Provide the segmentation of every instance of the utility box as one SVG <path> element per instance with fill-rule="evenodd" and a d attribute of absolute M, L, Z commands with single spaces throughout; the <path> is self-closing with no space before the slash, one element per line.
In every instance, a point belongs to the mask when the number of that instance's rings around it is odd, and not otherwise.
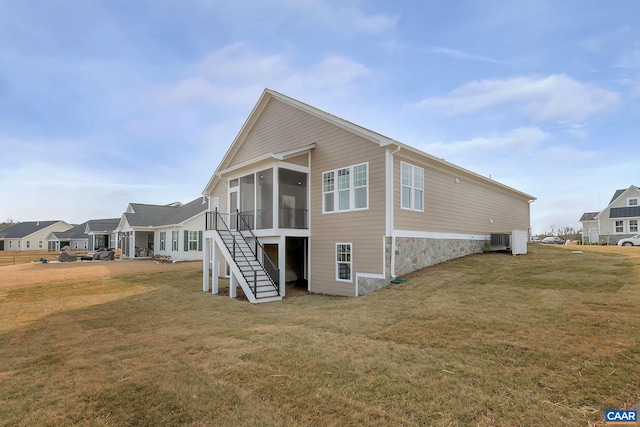
<path fill-rule="evenodd" d="M 513 255 L 527 254 L 528 233 L 527 230 L 513 230 L 511 238 L 511 251 Z"/>

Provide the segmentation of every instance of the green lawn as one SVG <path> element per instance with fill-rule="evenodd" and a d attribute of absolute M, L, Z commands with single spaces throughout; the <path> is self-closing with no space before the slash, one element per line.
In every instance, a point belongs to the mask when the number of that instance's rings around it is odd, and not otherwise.
<path fill-rule="evenodd" d="M 79 285 L 64 283 L 0 291 L 0 424 L 14 426 L 53 425 L 140 426 L 194 425 L 199 426 L 401 426 L 428 425 L 571 426 L 604 425 L 604 410 L 629 408 L 640 400 L 640 248 L 534 246 L 526 256 L 482 254 L 446 263 L 409 275 L 408 282 L 358 298 L 306 295 L 259 305 L 202 293 L 199 263 L 191 270 L 112 279 Z M 37 309 L 47 314 L 37 319 Z"/>

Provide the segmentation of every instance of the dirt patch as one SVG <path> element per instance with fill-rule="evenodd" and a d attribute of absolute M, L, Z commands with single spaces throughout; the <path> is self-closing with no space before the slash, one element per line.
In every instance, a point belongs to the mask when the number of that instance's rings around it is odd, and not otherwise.
<path fill-rule="evenodd" d="M 82 261 L 67 263 L 34 263 L 4 266 L 0 267 L 0 290 L 13 289 L 28 285 L 47 284 L 65 282 L 70 283 L 104 279 L 109 278 L 178 270 L 191 270 L 201 268 L 201 262 L 184 262 L 172 264 L 162 263 L 152 260 L 118 260 L 114 261 Z"/>

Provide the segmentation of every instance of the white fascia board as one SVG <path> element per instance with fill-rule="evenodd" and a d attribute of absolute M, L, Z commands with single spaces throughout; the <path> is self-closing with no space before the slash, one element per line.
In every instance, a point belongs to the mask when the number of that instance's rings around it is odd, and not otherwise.
<path fill-rule="evenodd" d="M 403 238 L 427 238 L 443 240 L 445 239 L 452 240 L 486 240 L 490 238 L 490 234 L 467 234 L 461 233 L 439 232 L 416 231 L 412 230 L 394 230 L 393 236 Z"/>
<path fill-rule="evenodd" d="M 274 155 L 270 153 L 271 154 L 266 154 L 253 159 L 249 160 L 228 168 L 219 171 L 216 175 L 219 177 L 223 176 L 238 170 L 252 165 L 258 163 L 274 158 Z"/>
<path fill-rule="evenodd" d="M 285 160 L 288 158 L 296 156 L 304 153 L 316 147 L 316 143 L 312 143 L 307 145 L 300 147 L 295 148 L 278 153 L 273 154 L 272 157 L 278 160 Z"/>

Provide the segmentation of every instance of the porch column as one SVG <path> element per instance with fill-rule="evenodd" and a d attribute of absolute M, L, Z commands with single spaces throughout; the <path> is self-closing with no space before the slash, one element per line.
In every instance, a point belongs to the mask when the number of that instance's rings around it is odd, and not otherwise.
<path fill-rule="evenodd" d="M 210 282 L 209 275 L 211 268 L 211 256 L 210 252 L 211 246 L 211 239 L 205 237 L 203 247 L 203 292 L 208 292 L 210 288 Z"/>
<path fill-rule="evenodd" d="M 213 295 L 218 293 L 219 267 L 220 260 L 218 248 L 215 239 L 211 239 L 212 246 L 213 264 L 212 278 L 213 282 L 212 291 Z"/>
<path fill-rule="evenodd" d="M 134 259 L 137 255 L 135 249 L 136 235 L 135 231 L 132 231 L 130 235 L 129 246 L 129 257 Z"/>
<path fill-rule="evenodd" d="M 280 240 L 278 246 L 278 255 L 279 277 L 279 292 L 282 297 L 285 297 L 286 287 L 286 236 L 280 236 Z"/>

